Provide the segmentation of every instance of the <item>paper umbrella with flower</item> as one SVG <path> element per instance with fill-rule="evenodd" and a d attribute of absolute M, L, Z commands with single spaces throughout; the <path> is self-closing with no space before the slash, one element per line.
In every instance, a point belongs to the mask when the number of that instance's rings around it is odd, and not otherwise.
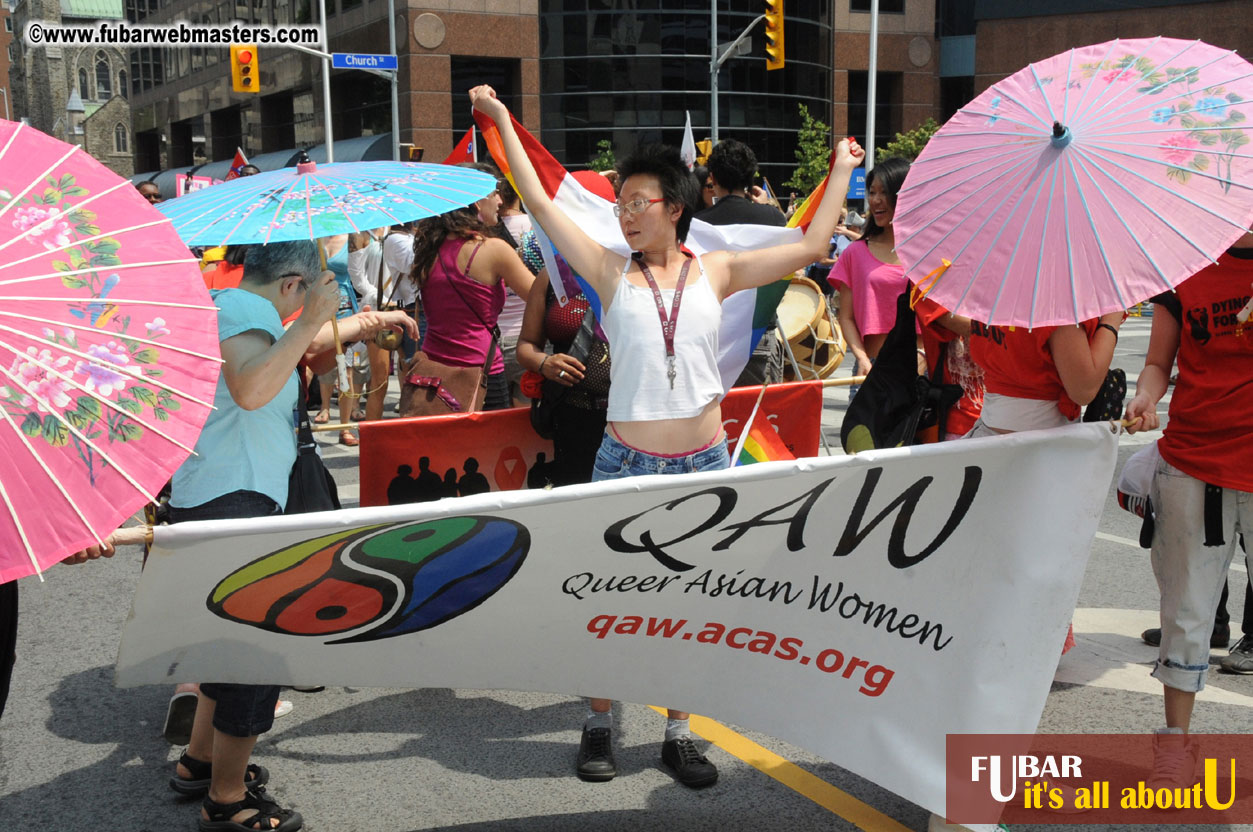
<path fill-rule="evenodd" d="M 17 123 L 0 120 L 0 457 L 0 583 L 37 573 L 71 553 L 95 544 L 155 496 L 192 449 L 212 405 L 220 364 L 215 311 L 193 258 L 166 218 L 148 204 L 132 186 L 78 148 Z"/>

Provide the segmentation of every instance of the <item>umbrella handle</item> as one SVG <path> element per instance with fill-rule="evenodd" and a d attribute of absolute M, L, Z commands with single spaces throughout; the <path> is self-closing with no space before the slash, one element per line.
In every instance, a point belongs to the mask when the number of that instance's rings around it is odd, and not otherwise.
<path fill-rule="evenodd" d="M 153 543 L 153 530 L 151 526 L 144 525 L 118 529 L 109 536 L 108 541 L 115 546 L 149 544 Z"/>
<path fill-rule="evenodd" d="M 337 359 L 337 364 L 340 364 L 339 381 L 341 390 L 347 389 L 347 379 L 346 370 L 340 361 L 344 351 L 339 331 L 337 317 L 332 317 L 331 321 Z M 316 243 L 322 272 L 327 270 L 327 259 L 323 239 L 317 238 Z"/>

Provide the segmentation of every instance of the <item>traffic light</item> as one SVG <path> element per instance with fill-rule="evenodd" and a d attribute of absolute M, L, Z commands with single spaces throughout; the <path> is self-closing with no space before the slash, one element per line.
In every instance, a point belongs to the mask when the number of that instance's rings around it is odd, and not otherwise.
<path fill-rule="evenodd" d="M 784 52 L 784 21 L 783 0 L 766 0 L 765 25 L 767 71 L 783 68 L 785 63 Z"/>
<path fill-rule="evenodd" d="M 232 88 L 235 92 L 248 93 L 259 93 L 259 70 L 258 51 L 255 44 L 249 45 L 231 45 L 230 50 Z"/>

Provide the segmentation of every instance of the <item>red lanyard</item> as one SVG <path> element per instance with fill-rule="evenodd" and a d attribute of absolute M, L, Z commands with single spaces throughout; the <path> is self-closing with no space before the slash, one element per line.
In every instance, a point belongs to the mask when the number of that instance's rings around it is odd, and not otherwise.
<path fill-rule="evenodd" d="M 676 376 L 674 343 L 676 326 L 681 304 L 681 299 L 691 262 L 690 258 L 684 260 L 676 286 L 669 317 L 667 316 L 662 294 L 655 279 L 641 257 L 638 262 L 642 273 L 653 294 L 661 324 L 667 360 L 667 375 L 671 389 L 673 389 Z"/>

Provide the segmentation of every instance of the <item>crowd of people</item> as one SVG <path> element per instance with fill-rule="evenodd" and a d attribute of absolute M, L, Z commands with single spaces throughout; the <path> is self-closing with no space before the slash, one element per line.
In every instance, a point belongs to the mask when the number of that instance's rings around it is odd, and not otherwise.
<path fill-rule="evenodd" d="M 576 173 L 584 188 L 612 202 L 630 257 L 600 245 L 549 198 L 500 101 L 490 87 L 475 87 L 470 103 L 498 127 L 514 180 L 512 185 L 486 164 L 473 165 L 498 177 L 499 189 L 461 209 L 410 224 L 324 239 L 325 269 L 314 241 L 227 247 L 207 257 L 204 275 L 217 307 L 223 366 L 212 412 L 192 456 L 175 474 L 170 493 L 170 522 L 282 514 L 296 448 L 291 419 L 306 387 L 321 393 L 314 422 L 328 422 L 336 385 L 331 318 L 354 355 L 350 388 L 338 390 L 342 444 L 356 445 L 351 421 L 383 418 L 389 375 L 420 354 L 451 367 L 485 368 L 484 410 L 518 407 L 539 395 L 549 410 L 555 456 L 544 467 L 551 486 L 727 468 L 730 462 L 722 417 L 718 335 L 725 298 L 807 269 L 828 284 L 856 375 L 871 374 L 888 335 L 900 324 L 915 333 L 917 371 L 962 388 L 939 441 L 1057 427 L 1075 422 L 1106 384 L 1125 311 L 1071 326 L 1006 329 L 954 315 L 926 298 L 916 299 L 913 321 L 898 322 L 898 298 L 911 289 L 895 250 L 894 215 L 909 162 L 883 158 L 868 172 L 864 222 L 844 204 L 849 178 L 864 154 L 852 139 L 838 142 L 828 185 L 801 240 L 751 251 L 693 253 L 684 244 L 691 224 L 784 226 L 786 215 L 753 187 L 757 160 L 745 143 L 724 139 L 694 173 L 671 147 L 644 146 L 618 164 L 613 176 Z M 1168 419 L 1143 507 L 1154 523 L 1151 558 L 1161 593 L 1161 626 L 1143 634 L 1161 649 L 1153 674 L 1165 687 L 1165 725 L 1156 735 L 1156 782 L 1189 786 L 1198 760 L 1187 734 L 1196 692 L 1204 686 L 1211 645 L 1228 642 L 1225 575 L 1245 532 L 1253 529 L 1253 415 L 1246 405 L 1253 382 L 1253 332 L 1201 316 L 1209 305 L 1248 299 L 1253 281 L 1253 233 L 1213 264 L 1157 299 L 1148 356 L 1125 414 L 1130 431 L 1158 429 L 1157 403 L 1174 384 Z M 249 761 L 252 747 L 282 709 L 277 686 L 204 683 L 196 690 L 187 748 L 177 764 L 170 785 L 182 795 L 203 796 L 201 829 L 299 829 L 300 815 L 277 805 L 264 791 L 270 773 Z M 718 770 L 693 741 L 686 712 L 669 710 L 659 757 L 680 783 L 697 789 L 717 782 Z M 604 782 L 616 775 L 611 699 L 591 698 L 574 767 L 581 780 Z M 454 469 L 443 478 L 423 456 L 417 474 L 405 464 L 389 490 L 390 503 L 481 492 L 477 460 L 469 459 L 459 489 Z M 774 383 L 782 378 L 784 345 L 771 326 L 738 383 Z M 1222 665 L 1233 673 L 1253 673 L 1253 604 L 1246 595 L 1244 633 Z M 541 226 L 556 252 L 545 259 L 531 221 Z M 373 339 L 387 330 L 400 337 L 394 352 Z M 155 184 L 142 184 L 145 199 L 160 200 Z M 92 549 L 73 558 L 81 562 L 103 553 Z M 526 373 L 543 380 L 528 389 Z M 569 302 L 557 303 L 558 284 Z"/>

